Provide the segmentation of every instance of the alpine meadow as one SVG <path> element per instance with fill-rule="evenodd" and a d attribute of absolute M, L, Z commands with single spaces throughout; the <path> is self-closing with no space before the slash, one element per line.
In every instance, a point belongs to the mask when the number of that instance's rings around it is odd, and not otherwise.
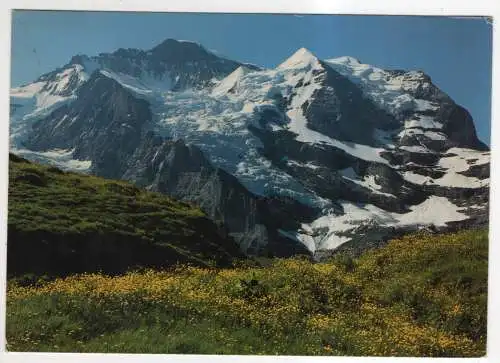
<path fill-rule="evenodd" d="M 491 29 L 472 19 L 428 17 L 238 14 L 113 13 L 15 10 L 12 15 L 12 67 L 10 105 L 6 336 L 8 352 L 41 352 L 446 357 L 483 357 L 486 353 L 487 328 L 490 159 L 488 110 L 491 90 L 471 86 L 483 74 L 490 75 Z M 461 31 L 469 35 L 460 42 L 440 41 Z M 479 50 L 473 55 L 464 51 L 472 43 Z M 61 44 L 49 41 L 56 35 Z"/>

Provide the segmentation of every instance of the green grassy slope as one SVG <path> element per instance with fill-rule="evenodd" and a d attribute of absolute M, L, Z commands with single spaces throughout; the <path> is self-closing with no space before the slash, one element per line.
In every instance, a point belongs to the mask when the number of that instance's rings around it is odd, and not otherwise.
<path fill-rule="evenodd" d="M 418 234 L 391 241 L 382 249 L 370 251 L 355 260 L 340 255 L 328 262 L 315 264 L 303 259 L 277 259 L 268 261 L 264 266 L 246 265 L 224 269 L 189 267 L 164 272 L 146 271 L 111 277 L 99 274 L 78 275 L 33 286 L 23 287 L 10 280 L 7 295 L 7 349 L 19 351 L 45 351 L 246 354 L 449 356 L 481 356 L 485 354 L 486 328 L 488 248 L 488 234 L 486 230 L 471 230 L 452 234 L 438 235 Z"/>
<path fill-rule="evenodd" d="M 198 209 L 187 204 L 175 201 L 161 194 L 144 191 L 126 182 L 61 171 L 56 168 L 32 163 L 11 154 L 9 172 L 8 220 L 8 271 L 11 276 L 27 273 L 60 275 L 75 272 L 88 272 L 101 270 L 108 273 L 121 272 L 135 266 L 163 267 L 179 262 L 187 262 L 198 265 L 204 265 L 214 262 L 221 264 L 229 263 L 233 256 L 241 256 L 234 242 L 223 236 L 220 230 Z"/>

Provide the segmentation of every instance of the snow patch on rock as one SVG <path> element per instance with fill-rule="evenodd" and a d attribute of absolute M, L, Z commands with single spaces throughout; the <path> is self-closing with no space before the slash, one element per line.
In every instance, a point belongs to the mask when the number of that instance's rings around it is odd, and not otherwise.
<path fill-rule="evenodd" d="M 89 172 L 92 164 L 91 160 L 79 160 L 73 159 L 74 150 L 59 149 L 55 149 L 43 152 L 37 152 L 25 149 L 12 149 L 11 151 L 16 154 L 27 159 L 37 161 L 56 166 L 64 170 L 67 170 L 81 172 Z"/>
<path fill-rule="evenodd" d="M 417 227 L 426 225 L 445 226 L 448 222 L 464 220 L 470 217 L 460 212 L 461 208 L 457 206 L 444 197 L 432 196 L 420 204 L 410 207 L 411 211 L 407 213 L 394 213 L 386 211 L 370 204 L 358 204 L 345 201 L 341 202 L 343 214 L 330 213 L 322 216 L 311 223 L 303 225 L 296 237 L 313 253 L 319 250 L 331 250 L 352 239 L 348 233 L 367 223 L 374 223 L 379 226 L 392 227 L 413 226 Z"/>

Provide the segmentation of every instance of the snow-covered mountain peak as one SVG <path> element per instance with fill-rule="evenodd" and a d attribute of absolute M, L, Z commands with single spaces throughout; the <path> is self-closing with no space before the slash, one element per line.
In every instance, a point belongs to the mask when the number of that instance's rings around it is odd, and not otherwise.
<path fill-rule="evenodd" d="M 156 92 L 165 90 L 180 91 L 193 88 L 200 89 L 206 87 L 210 87 L 219 80 L 224 78 L 241 65 L 241 63 L 219 56 L 209 51 L 200 44 L 192 41 L 181 41 L 173 39 L 167 39 L 149 50 L 144 50 L 132 48 L 121 48 L 111 53 L 101 53 L 97 56 L 89 57 L 81 54 L 73 57 L 66 67 L 75 64 L 81 64 L 89 75 L 97 69 L 103 69 L 118 77 L 127 84 L 133 84 L 135 89 L 144 90 L 151 89 Z M 142 90 L 138 93 L 145 94 Z"/>
<path fill-rule="evenodd" d="M 352 66 L 358 65 L 362 64 L 359 60 L 353 57 L 349 56 L 340 56 L 342 57 L 333 58 L 328 60 L 329 62 L 347 65 Z"/>
<path fill-rule="evenodd" d="M 220 82 L 213 90 L 212 93 L 215 96 L 220 96 L 227 93 L 233 93 L 237 92 L 238 88 L 243 77 L 254 70 L 247 67 L 243 65 L 239 67 Z"/>
<path fill-rule="evenodd" d="M 300 48 L 290 57 L 278 66 L 277 69 L 299 69 L 310 68 L 317 69 L 321 68 L 320 61 L 312 52 L 305 48 Z"/>
<path fill-rule="evenodd" d="M 408 134 L 423 133 L 417 130 L 432 130 L 425 135 L 436 139 L 443 139 L 445 135 L 429 134 L 443 127 L 442 123 L 435 116 L 438 110 L 438 103 L 444 101 L 452 101 L 445 94 L 432 84 L 430 77 L 420 71 L 385 70 L 372 65 L 362 63 L 351 57 L 340 57 L 325 60 L 325 63 L 360 87 L 365 95 L 374 102 L 377 106 L 386 111 L 398 120 L 404 127 L 403 134 L 407 135 L 406 129 L 412 129 Z"/>
<path fill-rule="evenodd" d="M 489 154 L 477 139 L 471 116 L 436 87 L 424 72 L 381 69 L 348 56 L 322 60 L 303 47 L 274 69 L 265 69 L 220 57 L 194 42 L 168 39 L 150 50 L 122 49 L 92 57 L 77 54 L 69 63 L 26 86 L 11 89 L 11 145 L 19 154 L 52 161 L 103 176 L 131 180 L 145 187 L 197 203 L 213 218 L 223 221 L 245 251 L 269 243 L 270 249 L 285 251 L 292 244 L 300 243 L 312 252 L 336 249 L 345 243 L 354 246 L 404 230 L 432 224 L 441 228 L 458 223 L 482 223 L 487 217 L 487 201 L 489 178 Z"/>
<path fill-rule="evenodd" d="M 386 90 L 396 92 L 410 92 L 416 89 L 420 85 L 425 84 L 431 84 L 431 78 L 426 74 L 419 70 L 403 71 L 405 70 L 386 70 L 369 64 L 361 63 L 358 59 L 348 56 L 344 56 L 325 60 L 326 63 L 340 73 L 347 77 L 356 84 L 363 86 L 369 84 L 371 87 L 376 88 L 380 91 Z"/>

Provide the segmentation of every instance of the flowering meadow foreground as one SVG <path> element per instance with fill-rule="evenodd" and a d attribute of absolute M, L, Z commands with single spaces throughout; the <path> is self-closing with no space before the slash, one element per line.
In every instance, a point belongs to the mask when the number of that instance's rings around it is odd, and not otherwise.
<path fill-rule="evenodd" d="M 137 353 L 334 355 L 419 356 L 483 356 L 486 348 L 488 230 L 471 230 L 454 234 L 440 235 L 417 234 L 392 241 L 382 249 L 370 251 L 357 259 L 339 255 L 327 263 L 312 263 L 304 259 L 283 259 L 243 262 L 233 268 L 217 269 L 182 266 L 166 271 L 144 270 L 113 277 L 99 274 L 82 274 L 52 281 L 13 279 L 8 282 L 7 331 L 8 351 L 118 352 Z"/>

